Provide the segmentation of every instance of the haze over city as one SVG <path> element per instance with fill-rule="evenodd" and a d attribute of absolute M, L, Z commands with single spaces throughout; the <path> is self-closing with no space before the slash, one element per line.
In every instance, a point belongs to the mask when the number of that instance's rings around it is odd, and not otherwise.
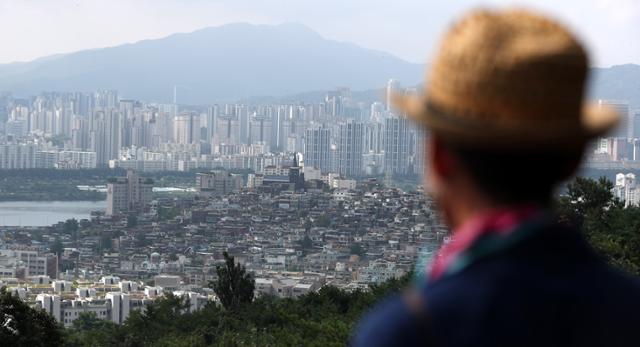
<path fill-rule="evenodd" d="M 640 285 L 633 276 L 640 275 L 640 79 L 640 2 L 635 0 L 417 1 L 259 0 L 0 1 L 0 344 L 23 346 L 413 346 L 435 337 L 444 346 L 544 345 L 549 341 L 570 341 L 580 347 L 605 341 L 617 346 L 636 346 L 629 336 L 640 324 Z M 504 9 L 505 5 L 537 9 L 533 11 Z"/>
<path fill-rule="evenodd" d="M 0 4 L 0 46 L 4 47 L 0 63 L 27 61 L 54 54 L 73 52 L 86 49 L 107 47 L 149 39 L 161 38 L 176 33 L 185 33 L 212 26 L 241 22 L 260 24 L 300 23 L 308 26 L 327 38 L 355 43 L 364 47 L 388 52 L 412 63 L 423 63 L 433 50 L 439 36 L 463 9 L 471 7 L 512 5 L 530 7 L 552 13 L 574 27 L 594 53 L 593 65 L 600 67 L 630 63 L 640 63 L 640 53 L 635 45 L 627 44 L 640 35 L 640 3 L 633 0 L 571 0 L 561 1 L 549 0 L 493 1 L 459 0 L 449 2 L 401 0 L 391 3 L 381 0 L 365 1 L 315 0 L 311 1 L 279 0 L 254 1 L 154 0 L 129 1 L 123 0 L 97 1 L 62 0 L 57 1 L 3 0 Z"/>

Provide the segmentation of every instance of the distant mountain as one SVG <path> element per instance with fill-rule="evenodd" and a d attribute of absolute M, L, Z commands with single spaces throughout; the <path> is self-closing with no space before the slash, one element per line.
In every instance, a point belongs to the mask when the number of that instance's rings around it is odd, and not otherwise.
<path fill-rule="evenodd" d="M 592 72 L 589 95 L 594 99 L 611 99 L 628 101 L 633 109 L 640 109 L 640 65 L 630 64 L 619 65 L 608 68 L 592 68 Z"/>
<path fill-rule="evenodd" d="M 185 104 L 206 104 L 225 101 L 248 100 L 286 100 L 319 99 L 328 90 L 343 86 L 350 87 L 354 92 L 354 100 L 361 101 L 379 100 L 388 78 L 399 79 L 406 86 L 414 86 L 423 81 L 423 65 L 409 63 L 387 53 L 363 48 L 353 44 L 325 39 L 311 29 L 299 24 L 257 25 L 240 23 L 208 28 L 185 34 L 175 34 L 162 39 L 150 40 L 108 48 L 81 51 L 76 53 L 55 55 L 23 63 L 0 64 L 0 91 L 10 91 L 19 96 L 33 95 L 45 91 L 93 91 L 99 89 L 117 89 L 122 97 L 161 102 L 172 102 L 174 86 L 178 86 L 178 102 Z M 640 108 L 640 65 L 628 65 L 593 69 L 589 92 L 591 98 L 628 100 L 633 108 Z"/>
<path fill-rule="evenodd" d="M 325 39 L 307 27 L 298 24 L 266 25 L 232 24 L 218 27 L 212 27 L 186 34 L 175 34 L 162 39 L 142 41 L 110 48 L 96 49 L 42 58 L 31 62 L 0 65 L 0 90 L 12 91 L 17 95 L 30 95 L 45 91 L 91 91 L 99 89 L 118 89 L 123 97 L 152 101 L 169 102 L 173 99 L 173 86 L 178 85 L 178 102 L 188 104 L 203 104 L 266 95 L 278 97 L 310 91 L 333 89 L 344 85 L 356 90 L 383 88 L 389 78 L 395 78 L 407 85 L 417 84 L 423 76 L 423 66 L 406 62 L 389 54 L 360 47 L 353 44 Z"/>

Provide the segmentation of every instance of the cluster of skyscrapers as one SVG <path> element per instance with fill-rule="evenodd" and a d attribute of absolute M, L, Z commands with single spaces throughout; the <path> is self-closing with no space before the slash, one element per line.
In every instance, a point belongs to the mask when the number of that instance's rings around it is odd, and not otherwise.
<path fill-rule="evenodd" d="M 423 131 L 414 126 L 404 115 L 396 112 L 387 104 L 380 102 L 355 102 L 347 87 L 326 93 L 323 99 L 312 102 L 299 101 L 269 104 L 224 104 L 196 107 L 142 102 L 120 98 L 117 91 L 105 90 L 92 93 L 47 93 L 27 99 L 15 98 L 8 94 L 0 95 L 0 168 L 70 168 L 119 167 L 141 171 L 186 170 L 202 168 L 250 169 L 259 173 L 267 166 L 278 165 L 293 153 L 302 153 L 305 166 L 350 177 L 390 174 L 395 175 L 413 175 L 421 172 L 423 163 Z M 397 81 L 390 80 L 386 93 L 402 92 Z"/>

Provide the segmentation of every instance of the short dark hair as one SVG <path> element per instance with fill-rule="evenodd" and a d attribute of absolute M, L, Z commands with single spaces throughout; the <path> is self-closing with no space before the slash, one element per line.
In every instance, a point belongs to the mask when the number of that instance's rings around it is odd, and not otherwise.
<path fill-rule="evenodd" d="M 497 203 L 504 204 L 537 203 L 548 205 L 552 200 L 554 188 L 560 183 L 573 174 L 582 156 L 582 149 L 559 151 L 529 149 L 523 150 L 497 150 L 481 149 L 451 144 L 445 144 L 446 149 L 454 155 L 469 173 L 479 189 Z"/>

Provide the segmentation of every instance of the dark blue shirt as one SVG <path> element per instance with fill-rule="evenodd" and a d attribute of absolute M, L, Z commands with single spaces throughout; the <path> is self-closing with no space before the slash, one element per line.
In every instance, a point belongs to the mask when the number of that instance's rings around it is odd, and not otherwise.
<path fill-rule="evenodd" d="M 421 300 L 408 300 L 406 294 L 396 295 L 373 309 L 359 324 L 352 341 L 352 346 L 616 346 L 640 346 L 640 282 L 609 267 L 588 246 L 578 231 L 558 225 L 550 225 L 542 228 L 517 244 L 476 260 L 461 271 L 412 289 Z"/>

